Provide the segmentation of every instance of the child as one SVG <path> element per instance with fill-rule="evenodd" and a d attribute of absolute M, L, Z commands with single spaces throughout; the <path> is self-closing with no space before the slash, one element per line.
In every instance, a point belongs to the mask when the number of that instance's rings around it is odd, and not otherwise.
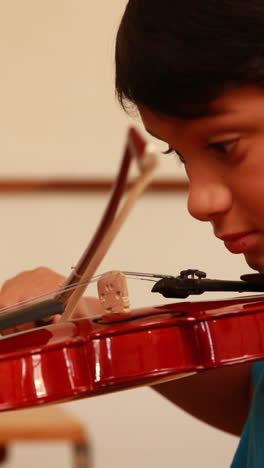
<path fill-rule="evenodd" d="M 184 165 L 190 184 L 188 200 L 188 209 L 191 215 L 199 220 L 211 223 L 216 237 L 223 241 L 226 248 L 233 254 L 242 253 L 249 266 L 258 271 L 264 271 L 264 47 L 264 2 L 260 0 L 206 0 L 202 2 L 195 0 L 129 0 L 118 31 L 116 45 L 116 87 L 118 98 L 124 107 L 135 105 L 148 132 L 168 144 L 168 151 L 175 151 Z M 264 367 L 261 361 L 253 365 L 246 364 L 203 373 L 199 375 L 154 386 L 155 390 L 198 418 L 226 431 L 242 436 L 231 467 L 259 468 L 264 466 Z M 255 390 L 252 402 L 251 386 Z"/>

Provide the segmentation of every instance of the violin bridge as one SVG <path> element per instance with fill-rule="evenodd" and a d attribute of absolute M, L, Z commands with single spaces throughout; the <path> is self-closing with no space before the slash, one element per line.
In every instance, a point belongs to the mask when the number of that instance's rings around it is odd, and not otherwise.
<path fill-rule="evenodd" d="M 98 294 L 100 302 L 106 313 L 130 313 L 130 304 L 128 292 L 127 281 L 125 276 L 122 272 L 118 271 L 111 271 L 103 274 L 100 278 L 97 283 Z"/>

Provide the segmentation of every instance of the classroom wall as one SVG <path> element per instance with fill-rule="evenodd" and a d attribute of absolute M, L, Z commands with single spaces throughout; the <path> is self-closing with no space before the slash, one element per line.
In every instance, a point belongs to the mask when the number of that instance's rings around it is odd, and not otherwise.
<path fill-rule="evenodd" d="M 114 97 L 114 76 L 113 57 L 115 32 L 125 4 L 124 0 L 106 2 L 47 0 L 45 2 L 6 0 L 0 4 L 0 56 L 1 60 L 0 97 L 0 168 L 2 176 L 75 177 L 115 175 L 121 155 L 127 127 L 132 121 L 120 108 Z M 67 403 L 64 408 L 78 416 L 88 430 L 93 441 L 95 468 L 173 467 L 188 468 L 196 466 L 206 468 L 223 468 L 229 465 L 237 443 L 237 439 L 207 426 L 183 412 L 148 388 L 140 388 L 110 395 Z M 101 272 L 114 269 L 174 274 L 185 268 L 201 268 L 213 277 L 236 278 L 247 270 L 240 255 L 232 258 L 212 236 L 210 227 L 192 220 L 186 212 L 186 199 L 184 195 L 169 194 L 165 195 L 146 195 L 139 202 L 100 267 Z M 1 231 L 0 255 L 1 261 L 0 282 L 23 270 L 45 265 L 67 275 L 91 237 L 107 200 L 107 195 L 36 195 L 0 195 Z M 13 468 L 33 466 L 43 467 L 71 467 L 70 450 L 67 444 L 41 444 L 19 444 L 14 446 L 7 466 Z M 165 299 L 151 295 L 149 284 L 131 281 L 129 285 L 132 307 L 164 303 Z M 173 157 L 163 158 L 158 176 L 184 177 L 182 170 Z M 92 288 L 87 293 L 96 294 Z"/>

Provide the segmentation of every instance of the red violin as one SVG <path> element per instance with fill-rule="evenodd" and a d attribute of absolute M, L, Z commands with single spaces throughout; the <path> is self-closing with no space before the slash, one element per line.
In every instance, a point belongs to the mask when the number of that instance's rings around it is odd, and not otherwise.
<path fill-rule="evenodd" d="M 61 313 L 63 318 L 59 323 L 4 337 L 0 341 L 0 411 L 97 395 L 137 386 L 156 383 L 217 367 L 264 359 L 264 297 L 260 296 L 205 302 L 185 302 L 125 311 L 107 309 L 105 314 L 87 319 L 70 320 L 70 316 L 79 298 L 92 277 L 136 199 L 148 183 L 152 171 L 156 164 L 155 152 L 134 129 L 130 129 L 123 161 L 116 185 L 102 221 L 94 237 L 61 291 L 55 294 L 55 299 L 35 304 L 29 308 L 20 308 L 0 316 L 0 327 L 7 328 L 23 322 L 41 320 L 46 316 Z M 221 290 L 264 291 L 262 275 L 237 282 L 219 282 L 205 279 L 205 275 L 197 270 L 186 270 L 177 278 L 156 276 L 162 279 L 154 285 L 153 291 L 161 292 L 165 297 L 186 297 L 190 294 L 200 294 L 205 290 L 215 290 L 216 285 Z M 133 158 L 138 162 L 140 174 L 119 211 L 120 197 L 125 191 L 128 169 Z"/>
<path fill-rule="evenodd" d="M 264 359 L 264 302 L 262 296 L 218 301 L 170 304 L 157 307 L 134 310 L 118 319 L 112 313 L 93 319 L 80 319 L 47 326 L 2 339 L 0 343 L 0 411 L 71 399 L 92 396 L 181 377 L 185 374 L 207 370 L 212 368 Z"/>

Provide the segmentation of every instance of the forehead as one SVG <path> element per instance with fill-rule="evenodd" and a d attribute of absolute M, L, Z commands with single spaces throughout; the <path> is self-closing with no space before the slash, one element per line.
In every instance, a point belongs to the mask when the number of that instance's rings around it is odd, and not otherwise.
<path fill-rule="evenodd" d="M 211 132 L 219 128 L 224 130 L 227 127 L 246 124 L 252 123 L 259 119 L 263 122 L 264 112 L 264 88 L 251 86 L 241 88 L 237 88 L 222 95 L 210 104 L 207 114 L 201 117 L 192 119 L 183 119 L 165 115 L 154 112 L 142 106 L 139 106 L 139 111 L 146 130 L 156 137 L 165 141 L 170 141 L 172 134 L 175 138 L 179 138 L 185 133 L 199 134 L 201 132 Z"/>

